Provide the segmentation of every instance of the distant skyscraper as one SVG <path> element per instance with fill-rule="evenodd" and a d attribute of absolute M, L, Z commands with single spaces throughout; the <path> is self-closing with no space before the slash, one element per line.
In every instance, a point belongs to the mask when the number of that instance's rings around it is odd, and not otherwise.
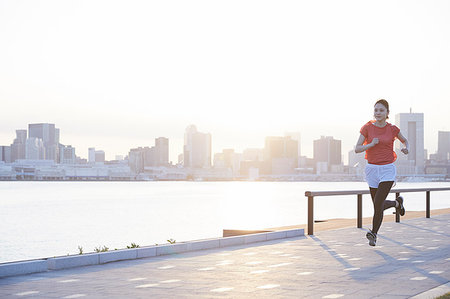
<path fill-rule="evenodd" d="M 169 163 L 169 139 L 164 137 L 160 137 L 155 139 L 155 152 L 156 164 L 157 166 L 161 166 L 168 165 Z"/>
<path fill-rule="evenodd" d="M 301 148 L 301 133 L 299 132 L 288 132 L 284 135 L 292 138 L 292 139 L 297 141 L 298 145 L 298 167 L 300 167 Z"/>
<path fill-rule="evenodd" d="M 400 128 L 401 132 L 408 140 L 410 148 L 408 155 L 401 154 L 400 150 L 403 146 L 399 141 L 396 145 L 398 160 L 397 165 L 399 169 L 399 173 L 404 173 L 401 169 L 404 164 L 406 168 L 411 164 L 415 166 L 415 173 L 420 174 L 424 173 L 425 154 L 424 147 L 424 113 L 400 113 L 395 116 L 396 125 Z"/>
<path fill-rule="evenodd" d="M 52 160 L 57 162 L 57 151 L 59 150 L 58 146 L 59 140 L 59 130 L 55 128 L 55 124 L 43 123 L 37 124 L 28 124 L 28 137 L 31 138 L 33 137 L 42 139 L 45 149 L 45 155 L 44 159 L 48 160 Z"/>
<path fill-rule="evenodd" d="M 200 133 L 194 125 L 187 127 L 185 134 L 184 151 L 183 157 L 184 159 L 184 167 L 203 168 L 207 168 L 211 167 L 211 134 L 207 133 Z"/>
<path fill-rule="evenodd" d="M 95 162 L 105 162 L 105 152 L 102 150 L 96 150 L 95 153 Z"/>
<path fill-rule="evenodd" d="M 144 168 L 144 149 L 140 147 L 141 148 L 130 149 L 128 156 L 128 163 L 132 172 L 136 174 L 143 172 Z"/>
<path fill-rule="evenodd" d="M 337 140 L 330 136 L 321 136 L 321 139 L 315 140 L 313 144 L 314 149 L 314 159 L 315 163 L 322 162 L 326 162 L 328 166 L 335 165 L 339 165 L 342 163 L 341 148 L 341 140 Z"/>
<path fill-rule="evenodd" d="M 16 140 L 15 138 L 12 145 L 11 143 L 11 162 L 13 162 L 19 159 L 25 159 L 26 157 L 26 148 L 27 130 L 16 130 Z"/>
<path fill-rule="evenodd" d="M 11 163 L 11 147 L 9 146 L 0 146 L 0 161 L 2 161 L 6 163 Z"/>
<path fill-rule="evenodd" d="M 298 165 L 298 140 L 293 140 L 290 136 L 282 137 L 274 136 L 276 137 L 266 137 L 265 143 L 264 154 L 264 159 L 269 165 L 270 170 L 272 174 L 280 175 L 285 174 L 292 174 L 294 170 Z"/>
<path fill-rule="evenodd" d="M 95 148 L 89 148 L 88 151 L 88 163 L 95 163 Z"/>
<path fill-rule="evenodd" d="M 34 137 L 33 137 L 26 139 L 26 159 L 29 160 L 44 160 L 45 154 L 45 150 L 44 145 L 42 139 Z"/>
<path fill-rule="evenodd" d="M 445 161 L 450 160 L 450 131 L 439 131 L 438 134 L 438 150 L 437 152 L 440 159 Z"/>
<path fill-rule="evenodd" d="M 256 149 L 253 148 L 249 149 L 245 149 L 243 152 L 243 160 L 252 161 L 263 161 L 264 157 L 264 150 L 262 149 Z"/>
<path fill-rule="evenodd" d="M 59 150 L 60 158 L 59 163 L 64 164 L 74 164 L 76 163 L 76 159 L 75 148 L 70 145 L 65 146 L 65 145 L 60 144 L 59 146 Z"/>

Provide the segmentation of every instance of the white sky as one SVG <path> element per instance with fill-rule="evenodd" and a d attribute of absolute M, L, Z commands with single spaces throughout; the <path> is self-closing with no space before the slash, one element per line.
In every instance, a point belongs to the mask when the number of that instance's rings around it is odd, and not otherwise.
<path fill-rule="evenodd" d="M 357 140 L 360 127 L 372 118 L 373 104 L 379 97 L 390 101 L 392 123 L 396 113 L 421 112 L 425 113 L 425 146 L 431 154 L 437 150 L 438 130 L 450 131 L 450 1 L 244 1 L 110 1 L 76 1 L 0 0 L 0 145 L 10 145 L 15 137 L 15 129 L 26 129 L 28 123 L 47 122 L 56 124 L 61 130 L 61 143 L 74 145 L 78 156 L 87 157 L 87 147 L 105 150 L 108 159 L 127 154 L 129 149 L 138 146 L 153 146 L 155 137 L 164 136 L 170 138 L 170 157 L 173 162 L 182 150 L 184 129 L 194 123 L 200 131 L 212 133 L 213 152 L 219 152 L 224 148 L 234 148 L 239 152 L 246 148 L 263 147 L 265 135 L 283 136 L 286 131 L 301 131 L 302 153 L 312 157 L 312 142 L 323 134 L 342 140 L 344 158 Z"/>

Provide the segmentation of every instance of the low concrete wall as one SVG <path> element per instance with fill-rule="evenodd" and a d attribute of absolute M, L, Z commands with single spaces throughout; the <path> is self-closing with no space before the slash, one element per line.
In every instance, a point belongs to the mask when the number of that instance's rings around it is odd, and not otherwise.
<path fill-rule="evenodd" d="M 83 266 L 94 265 L 99 264 L 99 253 L 95 253 L 93 254 L 87 254 L 61 257 L 51 258 L 47 260 L 48 270 L 56 270 L 69 268 Z"/>
<path fill-rule="evenodd" d="M 50 270 L 57 270 L 90 265 L 95 265 L 118 261 L 159 256 L 182 253 L 184 252 L 204 250 L 231 246 L 242 245 L 279 239 L 304 236 L 304 229 L 294 229 L 292 230 L 260 233 L 229 237 L 205 240 L 194 241 L 137 248 L 118 250 L 106 252 L 67 256 L 37 260 L 7 263 L 0 264 L 0 278 L 3 277 L 43 272 Z"/>
<path fill-rule="evenodd" d="M 0 278 L 3 277 L 17 275 L 36 273 L 40 272 L 44 272 L 48 270 L 47 261 L 45 260 L 34 260 L 28 261 L 9 263 L 3 264 L 0 265 Z"/>

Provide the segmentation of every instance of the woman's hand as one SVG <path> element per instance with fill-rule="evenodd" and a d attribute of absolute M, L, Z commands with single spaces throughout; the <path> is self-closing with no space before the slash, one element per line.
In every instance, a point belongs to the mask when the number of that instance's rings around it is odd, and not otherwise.
<path fill-rule="evenodd" d="M 372 147 L 379 143 L 379 139 L 377 138 L 373 138 L 372 143 L 371 141 L 371 145 Z"/>

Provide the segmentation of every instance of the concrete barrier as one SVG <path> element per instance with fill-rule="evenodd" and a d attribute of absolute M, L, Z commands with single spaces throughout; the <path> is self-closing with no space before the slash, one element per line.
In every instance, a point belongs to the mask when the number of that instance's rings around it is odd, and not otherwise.
<path fill-rule="evenodd" d="M 188 246 L 188 251 L 194 251 L 210 249 L 219 248 L 220 244 L 220 240 L 218 239 L 213 239 L 209 240 L 204 240 L 188 242 L 187 244 Z"/>
<path fill-rule="evenodd" d="M 241 245 L 245 244 L 245 236 L 237 236 L 233 237 L 227 237 L 219 239 L 220 248 L 221 247 L 226 247 L 230 246 Z"/>
<path fill-rule="evenodd" d="M 271 240 L 286 238 L 287 234 L 287 232 L 285 231 L 280 231 L 276 232 L 271 232 L 267 233 L 267 239 L 268 241 Z"/>
<path fill-rule="evenodd" d="M 18 275 L 29 274 L 33 273 L 44 272 L 48 270 L 47 261 L 45 260 L 34 260 L 32 261 L 14 262 L 12 263 L 0 264 L 0 277 L 4 277 Z"/>
<path fill-rule="evenodd" d="M 137 257 L 137 250 L 133 248 L 131 249 L 116 250 L 112 251 L 99 253 L 99 264 L 103 264 L 105 263 L 123 260 L 136 259 Z"/>
<path fill-rule="evenodd" d="M 137 248 L 136 250 L 137 254 L 137 258 L 141 258 L 154 257 L 156 256 L 156 247 L 154 246 L 150 246 L 152 247 L 147 247 Z"/>
<path fill-rule="evenodd" d="M 259 233 L 255 234 L 252 234 L 240 236 L 244 238 L 244 243 L 247 244 L 259 242 L 263 242 L 267 240 L 267 233 Z"/>
<path fill-rule="evenodd" d="M 26 261 L 0 264 L 0 278 L 10 276 L 44 272 L 50 270 L 57 270 L 83 266 L 96 265 L 117 261 L 151 257 L 182 253 L 190 251 L 194 251 L 218 248 L 255 243 L 278 239 L 294 237 L 304 236 L 304 229 L 292 229 L 294 230 L 268 232 L 221 238 L 186 242 L 180 243 L 119 250 L 99 253 L 92 253 L 80 255 L 67 256 L 38 260 Z"/>
<path fill-rule="evenodd" d="M 304 229 L 292 229 L 294 230 L 290 230 L 286 231 L 286 238 L 290 238 L 295 237 L 304 236 Z"/>
<path fill-rule="evenodd" d="M 173 254 L 181 253 L 189 251 L 187 250 L 188 246 L 187 243 L 178 243 L 176 244 L 172 244 L 162 245 L 156 246 L 156 254 L 157 256 Z"/>
<path fill-rule="evenodd" d="M 70 256 L 51 258 L 47 260 L 47 265 L 49 270 L 57 270 L 76 267 L 82 266 L 95 265 L 99 264 L 99 253 L 94 253 L 92 254 L 87 254 Z"/>

